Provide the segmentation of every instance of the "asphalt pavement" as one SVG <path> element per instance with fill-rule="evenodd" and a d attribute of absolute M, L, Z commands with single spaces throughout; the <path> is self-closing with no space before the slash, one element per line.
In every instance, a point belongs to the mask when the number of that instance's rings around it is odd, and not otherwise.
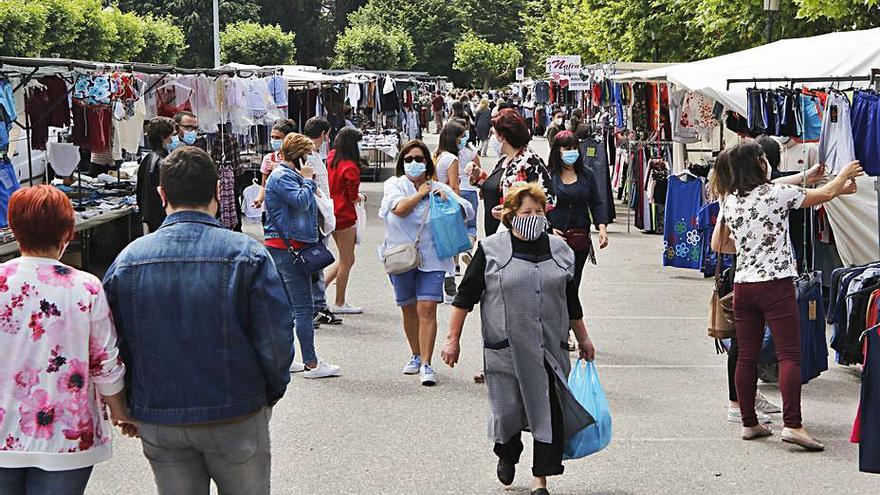
<path fill-rule="evenodd" d="M 774 437 L 752 442 L 739 440 L 739 427 L 727 423 L 726 356 L 718 356 L 705 330 L 710 283 L 696 272 L 660 267 L 662 238 L 627 228 L 627 211 L 620 205 L 616 223 L 610 226 L 610 246 L 598 255 L 598 266 L 587 266 L 581 290 L 590 334 L 597 349 L 596 363 L 613 415 L 613 441 L 607 449 L 584 459 L 566 462 L 566 474 L 549 479 L 552 494 L 772 494 L 877 493 L 880 479 L 857 472 L 858 447 L 848 442 L 859 394 L 859 379 L 855 370 L 830 364 L 830 370 L 803 388 L 802 406 L 806 428 L 827 445 L 824 453 L 805 453 L 780 442 L 781 414 L 774 415 Z M 275 408 L 271 425 L 273 457 L 272 494 L 402 494 L 529 494 L 531 442 L 524 436 L 526 447 L 513 488 L 503 489 L 494 477 L 496 460 L 487 433 L 488 406 L 485 385 L 475 385 L 471 376 L 482 367 L 478 308 L 467 318 L 459 366 L 451 370 L 438 359 L 449 315 L 449 306 L 439 308 L 439 334 L 435 363 L 440 383 L 433 388 L 421 387 L 417 377 L 400 374 L 409 356 L 391 286 L 375 252 L 383 237 L 382 221 L 375 215 L 383 192 L 380 183 L 365 183 L 369 221 L 364 244 L 359 246 L 347 301 L 367 308 L 363 315 L 345 317 L 343 326 L 322 326 L 315 335 L 318 354 L 324 360 L 342 366 L 342 377 L 311 381 L 296 375 L 284 399 Z M 139 441 L 116 436 L 113 459 L 96 467 L 87 494 L 156 494 L 150 467 L 142 454 Z M 762 392 L 777 403 L 781 399 L 775 386 L 761 385 Z M 536 138 L 532 147 L 546 158 L 547 141 Z M 428 135 L 432 149 L 437 135 Z"/>

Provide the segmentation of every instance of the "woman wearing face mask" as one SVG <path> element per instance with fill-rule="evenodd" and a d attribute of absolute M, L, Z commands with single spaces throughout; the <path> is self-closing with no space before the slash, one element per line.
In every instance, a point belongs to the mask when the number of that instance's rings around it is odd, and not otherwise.
<path fill-rule="evenodd" d="M 855 178 L 864 174 L 858 162 L 849 163 L 830 183 L 816 189 L 805 189 L 798 186 L 770 182 L 771 169 L 761 146 L 753 141 L 726 149 L 718 158 L 711 185 L 721 203 L 720 214 L 712 237 L 711 248 L 717 252 L 726 252 L 724 245 L 733 240 L 737 257 L 737 266 L 734 278 L 734 313 L 738 351 L 735 375 L 736 390 L 743 424 L 741 436 L 745 441 L 773 435 L 770 429 L 759 425 L 755 407 L 757 360 L 763 341 L 765 324 L 769 325 L 773 337 L 779 365 L 779 386 L 783 401 L 783 420 L 782 441 L 800 446 L 811 451 L 823 451 L 824 445 L 811 437 L 803 427 L 800 406 L 801 387 L 799 318 L 793 278 L 798 276 L 789 238 L 789 211 L 795 209 L 816 206 L 843 194 L 856 192 Z"/>
<path fill-rule="evenodd" d="M 157 190 L 162 160 L 177 147 L 174 143 L 176 138 L 174 121 L 167 117 L 156 117 L 149 122 L 147 138 L 151 151 L 142 158 L 137 173 L 137 186 L 136 191 L 137 203 L 142 216 L 143 222 L 147 225 L 149 232 L 153 232 L 159 228 L 166 217 L 165 208 Z"/>
<path fill-rule="evenodd" d="M 495 234 L 500 224 L 500 210 L 509 190 L 515 185 L 522 183 L 536 183 L 544 192 L 547 198 L 547 211 L 555 206 L 556 200 L 550 176 L 544 161 L 535 152 L 528 148 L 531 137 L 524 119 L 513 109 L 502 109 L 492 120 L 493 134 L 490 138 L 490 144 L 499 160 L 490 174 L 484 175 L 480 167 L 472 167 L 471 183 L 480 186 L 485 208 L 484 226 L 487 235 Z"/>
<path fill-rule="evenodd" d="M 386 180 L 379 215 L 385 222 L 385 237 L 383 245 L 379 249 L 380 259 L 384 256 L 385 250 L 396 246 L 417 243 L 422 262 L 419 268 L 397 275 L 390 275 L 395 294 L 395 299 L 402 312 L 404 329 L 411 350 L 411 357 L 403 369 L 403 374 L 420 374 L 422 384 L 428 386 L 436 384 L 437 378 L 431 364 L 437 332 L 436 308 L 438 303 L 443 301 L 443 288 L 445 274 L 452 270 L 453 258 L 438 258 L 430 228 L 425 227 L 426 213 L 429 207 L 429 195 L 436 194 L 442 199 L 449 197 L 459 201 L 467 219 L 474 217 L 474 211 L 469 203 L 456 195 L 448 185 L 430 179 L 436 171 L 427 146 L 422 141 L 414 140 L 404 145 L 397 158 L 396 177 Z"/>
<path fill-rule="evenodd" d="M 491 125 L 492 111 L 489 105 L 489 100 L 486 98 L 482 98 L 479 102 L 475 116 L 475 125 L 477 141 L 480 148 L 480 156 L 487 156 L 488 147 L 489 145 L 489 137 L 491 130 Z"/>
<path fill-rule="evenodd" d="M 459 361 L 460 339 L 466 316 L 476 304 L 480 303 L 486 380 L 491 408 L 490 435 L 495 443 L 494 451 L 498 457 L 497 476 L 502 485 L 512 485 L 522 449 L 521 432 L 526 424 L 533 437 L 534 449 L 532 495 L 548 495 L 546 477 L 563 474 L 562 458 L 566 432 L 577 432 L 591 424 L 594 420 L 572 395 L 566 385 L 570 364 L 566 341 L 569 329 L 574 329 L 580 348 L 580 357 L 591 361 L 596 353 L 582 319 L 570 320 L 577 311 L 576 296 L 574 254 L 561 238 L 547 234 L 546 195 L 537 184 L 528 184 L 512 188 L 505 199 L 502 220 L 510 230 L 497 233 L 481 241 L 460 285 L 453 305 L 447 338 L 441 354 L 443 360 L 452 368 Z"/>
<path fill-rule="evenodd" d="M 599 194 L 598 185 L 592 171 L 583 165 L 579 151 L 579 141 L 570 131 L 562 131 L 556 135 L 549 157 L 549 169 L 552 177 L 553 187 L 557 195 L 557 207 L 547 214 L 550 223 L 554 233 L 563 237 L 574 251 L 575 257 L 575 268 L 574 285 L 579 288 L 585 264 L 589 258 L 595 262 L 592 241 L 585 243 L 580 240 L 590 235 L 590 219 L 598 231 L 599 248 L 604 249 L 608 245 L 606 208 Z M 582 318 L 583 312 L 579 298 L 576 302 L 577 311 L 572 319 Z"/>
<path fill-rule="evenodd" d="M 288 134 L 296 132 L 296 125 L 294 121 L 289 119 L 275 121 L 270 134 L 270 146 L 273 151 L 265 155 L 262 161 L 260 169 L 262 176 L 262 188 L 259 194 L 252 204 L 256 208 L 260 208 L 265 200 L 265 187 L 267 179 L 276 166 L 282 162 L 281 148 L 284 139 Z"/>
<path fill-rule="evenodd" d="M 325 279 L 327 287 L 336 280 L 335 305 L 330 311 L 339 314 L 359 314 L 363 312 L 363 308 L 347 304 L 346 299 L 346 292 L 350 274 L 355 262 L 356 229 L 357 217 L 355 205 L 363 200 L 359 191 L 360 183 L 360 141 L 363 135 L 357 129 L 345 127 L 335 137 L 334 148 L 328 155 L 328 175 L 330 194 L 334 202 L 334 211 L 336 218 L 336 229 L 332 234 L 338 249 L 338 260 L 328 268 Z"/>
<path fill-rule="evenodd" d="M 564 129 L 563 121 L 564 117 L 564 113 L 560 111 L 556 111 L 553 115 L 553 119 L 550 126 L 547 128 L 546 135 L 547 140 L 551 147 L 553 147 L 554 139 L 558 133 Z"/>
<path fill-rule="evenodd" d="M 304 378 L 321 378 L 338 375 L 341 368 L 319 360 L 315 350 L 313 321 L 314 307 L 311 280 L 311 274 L 305 273 L 296 266 L 289 249 L 300 249 L 318 242 L 318 209 L 315 197 L 317 185 L 314 179 L 314 170 L 306 160 L 306 156 L 314 150 L 314 143 L 306 136 L 291 132 L 284 139 L 281 150 L 282 161 L 271 173 L 266 183 L 266 224 L 264 228 L 265 244 L 283 281 L 295 318 L 295 330 L 303 361 L 302 366 L 295 362 L 291 371 L 305 371 Z"/>
<path fill-rule="evenodd" d="M 466 149 L 469 136 L 466 128 L 459 123 L 458 119 L 452 119 L 445 124 L 441 130 L 439 137 L 439 144 L 433 155 L 432 159 L 435 164 L 436 174 L 436 180 L 449 186 L 456 194 L 460 195 L 460 162 L 458 156 L 461 150 Z M 458 265 L 458 256 L 456 259 L 455 272 L 450 272 L 446 276 L 443 289 L 450 300 L 455 296 L 455 273 L 461 270 Z"/>

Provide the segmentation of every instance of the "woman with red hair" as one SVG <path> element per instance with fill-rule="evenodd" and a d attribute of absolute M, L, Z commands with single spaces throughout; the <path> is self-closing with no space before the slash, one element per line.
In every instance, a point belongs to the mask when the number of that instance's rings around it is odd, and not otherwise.
<path fill-rule="evenodd" d="M 125 368 L 118 356 L 116 332 L 101 282 L 93 275 L 76 270 L 58 261 L 74 235 L 74 212 L 69 199 L 55 187 L 43 185 L 21 189 L 11 196 L 8 212 L 9 223 L 23 256 L 0 265 L 0 348 L 8 350 L 0 362 L 0 438 L 6 439 L 5 448 L 0 449 L 0 494 L 57 493 L 83 494 L 94 464 L 110 459 L 111 454 L 111 423 L 123 426 L 124 433 L 134 436 L 137 430 L 129 418 L 123 388 Z M 110 407 L 109 420 L 103 402 Z"/>
<path fill-rule="evenodd" d="M 556 199 L 548 170 L 543 160 L 533 151 L 528 146 L 531 136 L 525 121 L 514 109 L 502 109 L 492 120 L 492 135 L 489 140 L 490 146 L 499 159 L 494 169 L 486 176 L 479 167 L 472 167 L 471 183 L 480 186 L 485 208 L 484 226 L 487 235 L 492 235 L 497 231 L 500 224 L 500 210 L 508 191 L 518 184 L 535 183 L 541 187 L 547 197 L 548 212 L 556 205 Z"/>

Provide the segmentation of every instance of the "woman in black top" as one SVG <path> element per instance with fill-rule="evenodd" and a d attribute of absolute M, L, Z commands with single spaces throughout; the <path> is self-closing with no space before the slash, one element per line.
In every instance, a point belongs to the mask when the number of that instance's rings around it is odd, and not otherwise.
<path fill-rule="evenodd" d="M 586 249 L 580 248 L 574 240 L 575 235 L 590 235 L 591 220 L 599 232 L 599 248 L 603 249 L 608 246 L 607 225 L 607 210 L 599 193 L 599 188 L 592 171 L 583 165 L 579 152 L 579 140 L 571 131 L 562 131 L 556 135 L 550 152 L 548 167 L 557 201 L 556 207 L 547 214 L 552 229 L 557 235 L 570 237 L 569 244 L 575 252 L 575 276 L 573 280 L 575 301 L 578 307 L 578 312 L 583 313 L 577 294 L 585 264 L 588 259 L 595 263 L 592 240 Z"/>

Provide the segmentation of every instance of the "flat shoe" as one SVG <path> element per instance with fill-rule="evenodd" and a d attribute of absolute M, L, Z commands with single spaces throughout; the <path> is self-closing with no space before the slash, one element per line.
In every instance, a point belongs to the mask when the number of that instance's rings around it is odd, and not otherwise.
<path fill-rule="evenodd" d="M 550 492 L 545 488 L 539 488 L 531 491 L 531 495 L 550 495 Z"/>
<path fill-rule="evenodd" d="M 742 427 L 741 438 L 744 440 L 753 440 L 761 438 L 771 436 L 773 431 L 763 427 Z"/>
<path fill-rule="evenodd" d="M 781 435 L 781 440 L 786 443 L 797 445 L 809 451 L 816 452 L 823 451 L 825 447 L 822 443 L 810 437 L 799 434 L 787 428 L 784 428 Z"/>

